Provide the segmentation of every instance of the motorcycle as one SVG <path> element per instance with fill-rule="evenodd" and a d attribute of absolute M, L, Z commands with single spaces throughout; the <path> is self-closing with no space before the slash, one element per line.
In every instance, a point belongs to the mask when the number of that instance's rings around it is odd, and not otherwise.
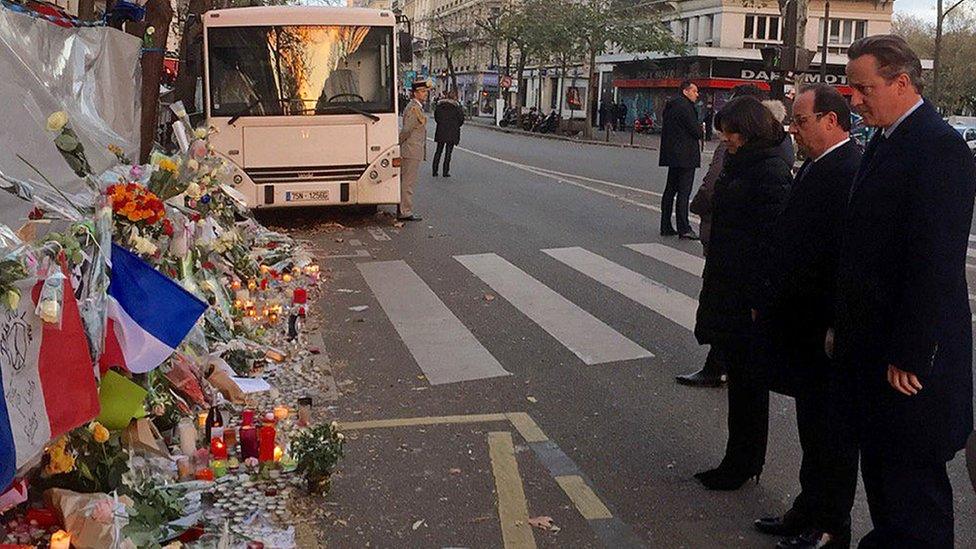
<path fill-rule="evenodd" d="M 546 116 L 539 119 L 532 131 L 538 133 L 553 133 L 557 131 L 558 127 L 558 113 L 554 110 Z"/>
<path fill-rule="evenodd" d="M 643 115 L 635 119 L 634 126 L 635 133 L 649 134 L 654 132 L 654 120 L 648 112 Z"/>
<path fill-rule="evenodd" d="M 532 107 L 529 112 L 523 115 L 522 120 L 522 130 L 527 131 L 532 131 L 540 121 L 541 117 L 540 113 L 536 109 L 535 107 Z"/>
<path fill-rule="evenodd" d="M 519 107 L 511 106 L 504 111 L 502 118 L 499 122 L 499 126 L 503 128 L 517 125 L 519 111 Z"/>

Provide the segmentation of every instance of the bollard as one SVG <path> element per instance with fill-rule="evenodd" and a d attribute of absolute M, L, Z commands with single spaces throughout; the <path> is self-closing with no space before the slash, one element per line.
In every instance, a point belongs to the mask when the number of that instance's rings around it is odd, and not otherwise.
<path fill-rule="evenodd" d="M 609 143 L 610 139 L 610 130 L 611 132 L 610 126 L 608 123 L 606 126 L 606 131 L 605 142 Z"/>
<path fill-rule="evenodd" d="M 631 127 L 630 138 L 630 145 L 632 146 L 634 145 L 635 129 L 635 125 Z"/>

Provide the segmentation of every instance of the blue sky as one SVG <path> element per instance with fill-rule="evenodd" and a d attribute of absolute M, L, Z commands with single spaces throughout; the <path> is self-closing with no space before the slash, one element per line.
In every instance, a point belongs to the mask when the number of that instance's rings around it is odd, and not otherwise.
<path fill-rule="evenodd" d="M 935 0 L 895 0 L 894 5 L 894 9 L 896 13 L 905 13 L 919 16 L 928 21 L 934 22 L 935 18 Z"/>

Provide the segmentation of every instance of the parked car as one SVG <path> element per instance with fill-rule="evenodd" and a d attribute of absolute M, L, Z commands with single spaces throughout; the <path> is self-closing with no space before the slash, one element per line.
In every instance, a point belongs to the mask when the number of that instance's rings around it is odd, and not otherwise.
<path fill-rule="evenodd" d="M 952 126 L 964 139 L 969 147 L 970 151 L 976 156 L 976 127 L 969 126 L 958 124 L 953 124 Z"/>

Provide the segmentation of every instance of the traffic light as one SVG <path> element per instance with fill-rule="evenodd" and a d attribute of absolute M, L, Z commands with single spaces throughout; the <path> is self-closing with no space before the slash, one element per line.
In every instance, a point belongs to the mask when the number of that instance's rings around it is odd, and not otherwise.
<path fill-rule="evenodd" d="M 797 48 L 796 51 L 795 62 L 795 66 L 794 68 L 795 72 L 803 72 L 807 71 L 816 53 L 816 52 L 803 48 Z"/>
<path fill-rule="evenodd" d="M 760 48 L 760 52 L 762 57 L 764 68 L 771 70 L 780 68 L 782 56 L 782 48 L 779 46 L 769 46 Z"/>

